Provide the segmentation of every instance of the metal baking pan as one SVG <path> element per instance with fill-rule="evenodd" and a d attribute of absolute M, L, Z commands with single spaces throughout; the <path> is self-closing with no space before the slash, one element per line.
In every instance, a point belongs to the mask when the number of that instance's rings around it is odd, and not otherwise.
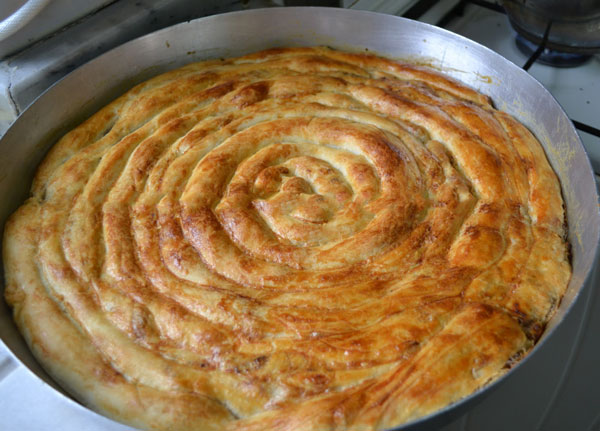
<path fill-rule="evenodd" d="M 60 136 L 133 85 L 160 73 L 196 60 L 235 56 L 271 47 L 288 46 L 328 45 L 335 48 L 358 51 L 365 50 L 390 57 L 428 64 L 490 96 L 497 107 L 519 118 L 540 140 L 554 169 L 559 175 L 566 204 L 572 255 L 573 275 L 566 294 L 538 344 L 528 356 L 502 378 L 459 402 L 397 429 L 435 429 L 464 412 L 512 376 L 524 364 L 541 360 L 536 353 L 551 337 L 585 289 L 592 289 L 589 278 L 598 245 L 600 222 L 597 193 L 590 163 L 574 127 L 560 106 L 548 91 L 526 72 L 494 52 L 470 40 L 434 26 L 393 16 L 342 9 L 316 8 L 271 8 L 229 13 L 199 19 L 168 28 L 127 43 L 104 54 L 79 68 L 54 85 L 30 105 L 5 134 L 0 143 L 0 225 L 27 198 L 34 171 L 47 151 Z M 0 301 L 0 338 L 15 358 L 40 379 L 40 390 L 51 390 L 67 402 L 74 403 L 42 369 L 32 356 L 12 321 L 10 312 L 4 301 Z"/>

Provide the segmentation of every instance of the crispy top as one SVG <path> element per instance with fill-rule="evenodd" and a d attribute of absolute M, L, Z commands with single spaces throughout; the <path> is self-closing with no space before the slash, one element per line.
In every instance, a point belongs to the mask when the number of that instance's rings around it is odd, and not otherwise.
<path fill-rule="evenodd" d="M 533 346 L 560 299 L 570 278 L 564 211 L 559 183 L 535 137 L 513 117 L 496 110 L 485 96 L 433 70 L 366 54 L 347 53 L 324 48 L 272 49 L 240 58 L 194 63 L 137 85 L 62 138 L 50 151 L 33 181 L 32 196 L 7 223 L 4 241 L 7 301 L 14 307 L 15 320 L 41 363 L 70 393 L 95 410 L 140 428 L 162 430 L 283 430 L 384 429 L 426 415 L 468 395 L 501 375 Z"/>

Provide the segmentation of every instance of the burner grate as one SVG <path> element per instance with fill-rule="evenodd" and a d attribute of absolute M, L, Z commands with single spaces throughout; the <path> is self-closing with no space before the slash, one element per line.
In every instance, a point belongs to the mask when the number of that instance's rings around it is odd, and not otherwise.
<path fill-rule="evenodd" d="M 530 57 L 523 69 L 528 70 L 535 61 L 548 66 L 566 68 L 579 66 L 591 59 L 593 55 L 557 51 L 546 47 L 547 38 L 551 23 L 549 23 L 543 39 L 539 46 L 530 41 L 519 34 L 516 35 L 515 41 L 518 48 L 523 54 Z"/>

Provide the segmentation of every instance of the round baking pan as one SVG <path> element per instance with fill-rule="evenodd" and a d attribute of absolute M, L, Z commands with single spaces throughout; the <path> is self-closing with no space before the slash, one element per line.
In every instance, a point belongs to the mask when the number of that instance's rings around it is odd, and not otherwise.
<path fill-rule="evenodd" d="M 385 56 L 429 65 L 490 96 L 496 107 L 513 115 L 528 127 L 540 140 L 553 167 L 559 176 L 566 205 L 572 256 L 573 275 L 564 298 L 537 345 L 529 355 L 503 377 L 466 398 L 433 414 L 404 425 L 398 429 L 435 429 L 460 414 L 515 374 L 516 369 L 537 360 L 539 348 L 550 339 L 584 289 L 592 289 L 588 280 L 597 250 L 600 227 L 598 200 L 592 169 L 576 131 L 561 107 L 547 90 L 526 72 L 494 52 L 472 41 L 442 29 L 422 23 L 388 15 L 331 8 L 271 8 L 229 13 L 198 19 L 159 31 L 127 43 L 104 54 L 75 70 L 44 93 L 25 110 L 0 141 L 0 222 L 3 226 L 6 219 L 28 196 L 31 180 L 46 152 L 60 136 L 133 85 L 160 73 L 190 62 L 204 59 L 236 56 L 271 47 L 325 45 L 340 49 L 371 52 Z M 40 378 L 40 390 L 54 390 L 57 396 L 74 403 L 42 369 L 31 354 L 12 321 L 10 311 L 4 301 L 0 301 L 0 337 L 15 358 Z"/>

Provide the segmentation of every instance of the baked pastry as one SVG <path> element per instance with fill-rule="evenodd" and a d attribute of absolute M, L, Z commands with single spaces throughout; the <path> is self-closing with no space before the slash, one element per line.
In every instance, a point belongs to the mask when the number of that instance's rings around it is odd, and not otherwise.
<path fill-rule="evenodd" d="M 52 376 L 81 402 L 102 413 L 139 428 L 160 430 L 383 429 L 429 414 L 468 395 L 503 374 L 532 347 L 561 298 L 571 275 L 560 185 L 535 137 L 512 116 L 494 109 L 489 98 L 433 70 L 364 53 L 347 53 L 324 48 L 270 49 L 240 58 L 194 63 L 136 86 L 63 137 L 51 150 L 34 178 L 31 198 L 9 219 L 4 238 L 6 297 L 18 325 L 35 355 Z"/>

